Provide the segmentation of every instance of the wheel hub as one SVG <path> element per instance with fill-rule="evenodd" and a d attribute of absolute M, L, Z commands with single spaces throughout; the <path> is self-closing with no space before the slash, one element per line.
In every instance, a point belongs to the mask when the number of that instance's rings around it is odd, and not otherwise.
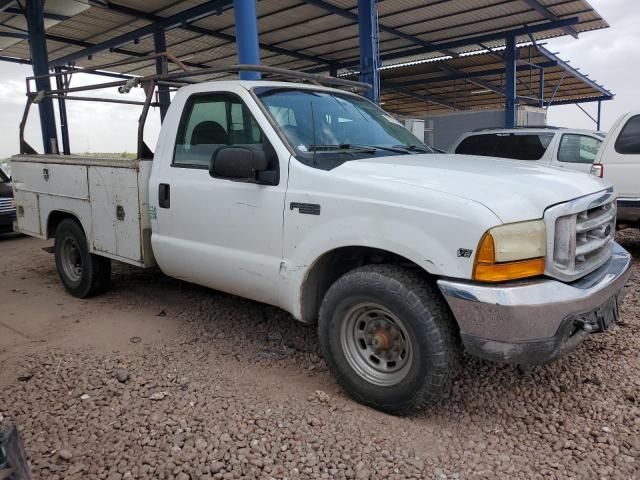
<path fill-rule="evenodd" d="M 342 345 L 345 356 L 352 367 L 358 374 L 371 383 L 383 386 L 391 386 L 401 381 L 406 375 L 411 365 L 411 349 L 406 329 L 400 319 L 384 307 L 372 303 L 358 305 L 348 311 L 343 323 L 342 336 Z"/>
<path fill-rule="evenodd" d="M 391 344 L 391 340 L 389 336 L 386 332 L 382 331 L 377 331 L 373 337 L 372 344 L 376 349 L 384 351 L 388 350 Z"/>
<path fill-rule="evenodd" d="M 82 258 L 80 250 L 78 246 L 73 238 L 68 237 L 63 240 L 61 251 L 62 251 L 61 257 L 62 267 L 67 278 L 73 282 L 77 282 L 81 279 L 83 272 Z"/>

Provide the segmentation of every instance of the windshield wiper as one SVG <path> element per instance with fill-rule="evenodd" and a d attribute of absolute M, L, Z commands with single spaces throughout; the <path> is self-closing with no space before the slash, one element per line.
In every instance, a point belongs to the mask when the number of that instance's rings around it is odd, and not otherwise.
<path fill-rule="evenodd" d="M 426 153 L 434 153 L 432 152 L 434 151 L 427 147 L 425 147 L 414 145 L 395 145 L 391 148 L 403 149 L 403 151 L 415 152 Z"/>
<path fill-rule="evenodd" d="M 339 147 L 345 147 L 351 149 L 356 149 L 366 151 L 371 151 L 373 152 L 379 150 L 389 151 L 394 153 L 407 154 L 408 152 L 404 148 L 404 146 L 390 146 L 392 147 L 376 145 L 352 144 L 343 144 Z"/>
<path fill-rule="evenodd" d="M 378 149 L 377 147 L 364 145 L 344 144 L 313 144 L 308 146 L 309 151 L 333 151 L 346 150 L 373 153 Z"/>
<path fill-rule="evenodd" d="M 399 146 L 391 146 L 391 147 L 375 145 L 376 146 L 370 146 L 372 147 L 381 150 L 389 151 L 391 152 L 403 154 L 407 154 L 408 152 L 404 147 L 404 146 L 397 145 Z"/>
<path fill-rule="evenodd" d="M 402 154 L 408 154 L 413 151 L 409 146 L 399 145 L 395 146 L 365 145 L 359 144 L 346 144 L 310 145 L 308 147 L 310 151 L 321 151 L 344 150 L 358 151 L 362 152 L 373 153 L 379 150 L 382 150 Z M 429 152 L 429 150 L 424 150 L 425 152 Z M 414 150 L 417 151 L 424 151 L 422 150 Z"/>

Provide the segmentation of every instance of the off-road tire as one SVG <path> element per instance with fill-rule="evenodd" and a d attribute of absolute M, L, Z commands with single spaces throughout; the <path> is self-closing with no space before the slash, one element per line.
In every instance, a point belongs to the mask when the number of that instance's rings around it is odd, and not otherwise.
<path fill-rule="evenodd" d="M 330 287 L 321 304 L 318 327 L 320 344 L 325 361 L 343 389 L 357 401 L 379 410 L 398 415 L 409 415 L 427 406 L 438 403 L 447 397 L 461 357 L 461 347 L 455 322 L 439 290 L 418 272 L 392 265 L 371 265 L 352 270 L 341 277 Z M 345 354 L 343 343 L 344 329 L 342 325 L 351 311 L 364 303 L 379 305 L 393 314 L 403 323 L 411 348 L 411 357 L 406 376 L 392 386 L 381 386 L 370 382 L 355 370 Z"/>
<path fill-rule="evenodd" d="M 111 262 L 108 258 L 89 253 L 85 232 L 78 222 L 72 219 L 63 219 L 56 229 L 54 249 L 57 272 L 66 290 L 75 297 L 86 298 L 102 293 L 108 289 L 111 273 Z M 69 249 L 71 249 L 75 258 L 72 263 L 79 267 L 75 269 L 73 273 L 69 274 Z"/>

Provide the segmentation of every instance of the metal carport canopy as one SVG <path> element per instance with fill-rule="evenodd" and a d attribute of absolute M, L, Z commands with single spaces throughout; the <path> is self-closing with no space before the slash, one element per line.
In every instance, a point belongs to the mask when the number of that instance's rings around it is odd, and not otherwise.
<path fill-rule="evenodd" d="M 72 63 L 80 67 L 94 66 L 137 56 L 141 62 L 116 70 L 134 75 L 154 73 L 155 61 L 145 58 L 154 52 L 153 32 L 157 27 L 166 30 L 166 44 L 169 51 L 194 65 L 209 66 L 219 62 L 236 63 L 236 31 L 231 1 L 219 2 L 160 0 L 120 0 L 116 1 L 88 0 L 90 8 L 72 17 L 65 19 L 47 29 L 47 47 L 50 66 Z M 609 26 L 585 0 L 396 0 L 379 0 L 377 4 L 379 29 L 379 49 L 381 57 L 386 63 L 398 63 L 406 60 L 432 58 L 503 46 L 505 34 L 516 33 L 516 41 L 538 40 L 603 28 Z M 258 0 L 257 7 L 261 62 L 268 65 L 292 69 L 326 69 L 358 66 L 359 57 L 357 0 Z M 7 10 L 0 12 L 0 37 L 16 39 L 16 43 L 5 48 L 1 54 L 6 59 L 29 60 L 30 56 L 19 4 L 5 1 Z"/>
<path fill-rule="evenodd" d="M 379 68 L 382 62 L 404 62 L 408 60 L 443 57 L 454 59 L 468 52 L 505 46 L 505 80 L 500 87 L 478 78 L 470 81 L 505 98 L 505 125 L 514 125 L 517 96 L 516 44 L 607 27 L 606 23 L 586 0 L 433 0 L 427 3 L 420 0 L 151 0 L 87 0 L 81 3 L 82 11 L 70 7 L 80 0 L 0 0 L 0 39 L 3 48 L 0 60 L 32 63 L 39 90 L 50 90 L 49 80 L 43 76 L 49 69 L 84 68 L 130 59 L 135 61 L 111 69 L 122 75 L 146 75 L 159 72 L 161 65 L 152 55 L 163 50 L 179 57 L 187 66 L 204 68 L 224 64 L 261 62 L 266 65 L 311 72 L 327 71 L 334 75 L 340 70 L 350 72 L 357 66 L 360 79 L 374 85 L 365 95 L 375 101 L 380 99 Z M 52 101 L 46 97 L 39 106 L 44 148 L 48 153 L 59 150 Z M 64 99 L 59 99 L 64 152 L 70 152 Z M 167 87 L 159 89 L 162 117 L 169 100 Z M 438 67 L 447 74 L 460 74 L 458 70 L 443 62 Z M 450 107 L 450 103 L 426 94 L 419 97 Z M 240 77 L 258 76 L 253 72 L 243 72 Z M 385 88 L 397 88 L 387 80 Z M 415 101 L 417 93 L 410 92 Z"/>

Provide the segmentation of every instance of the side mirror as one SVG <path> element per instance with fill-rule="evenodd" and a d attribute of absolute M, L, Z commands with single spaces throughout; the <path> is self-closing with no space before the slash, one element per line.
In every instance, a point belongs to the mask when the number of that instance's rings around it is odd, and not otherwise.
<path fill-rule="evenodd" d="M 259 173 L 268 169 L 268 160 L 265 154 L 262 150 L 255 150 L 244 147 L 229 146 L 220 148 L 214 153 L 210 162 L 209 171 L 211 177 L 243 181 L 258 181 Z"/>

